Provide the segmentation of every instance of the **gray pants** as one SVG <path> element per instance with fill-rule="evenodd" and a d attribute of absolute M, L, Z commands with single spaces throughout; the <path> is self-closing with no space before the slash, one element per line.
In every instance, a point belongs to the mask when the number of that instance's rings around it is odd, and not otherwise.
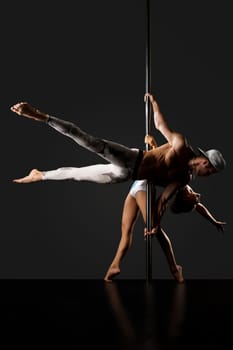
<path fill-rule="evenodd" d="M 43 171 L 43 180 L 66 180 L 70 179 L 78 181 L 88 181 L 102 184 L 113 183 L 118 183 L 130 180 L 132 177 L 139 154 L 139 149 L 126 147 L 126 146 L 103 139 L 97 138 L 88 134 L 82 130 L 73 123 L 51 116 L 50 116 L 47 122 L 48 125 L 64 135 L 69 137 L 81 146 L 98 155 L 102 158 L 106 160 L 109 164 L 99 164 L 77 168 L 78 167 L 64 167 L 48 171 Z"/>

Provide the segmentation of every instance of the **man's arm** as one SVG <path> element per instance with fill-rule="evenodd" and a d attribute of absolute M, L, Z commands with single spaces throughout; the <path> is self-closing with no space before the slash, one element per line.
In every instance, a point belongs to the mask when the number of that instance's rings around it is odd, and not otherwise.
<path fill-rule="evenodd" d="M 224 230 L 224 224 L 225 226 L 226 222 L 224 222 L 216 220 L 206 207 L 201 203 L 197 203 L 196 208 L 195 206 L 196 211 L 213 224 L 219 230 L 223 232 Z"/>
<path fill-rule="evenodd" d="M 185 137 L 181 134 L 173 130 L 168 126 L 167 122 L 164 117 L 159 108 L 158 104 L 151 93 L 146 93 L 144 97 L 145 102 L 146 102 L 146 98 L 149 98 L 151 104 L 153 109 L 154 116 L 154 120 L 155 128 L 161 132 L 161 133 L 166 139 L 171 146 L 177 151 L 178 151 L 184 146 L 188 146 L 187 141 Z"/>

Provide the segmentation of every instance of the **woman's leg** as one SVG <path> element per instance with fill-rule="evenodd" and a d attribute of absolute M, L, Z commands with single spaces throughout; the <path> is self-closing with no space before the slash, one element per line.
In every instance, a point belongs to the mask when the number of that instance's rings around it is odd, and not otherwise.
<path fill-rule="evenodd" d="M 169 268 L 174 278 L 180 283 L 184 282 L 183 276 L 182 273 L 182 267 L 183 266 L 177 265 L 173 249 L 171 242 L 169 238 L 166 234 L 162 228 L 159 228 L 161 229 L 157 232 L 156 237 L 157 238 L 162 249 L 165 255 L 168 262 Z"/>
<path fill-rule="evenodd" d="M 177 265 L 174 254 L 171 242 L 170 240 L 161 227 L 160 229 L 156 234 L 156 236 L 165 255 L 169 265 L 169 268 L 174 278 L 180 283 L 184 281 L 183 279 L 182 272 L 182 267 L 179 265 Z M 136 197 L 137 204 L 143 217 L 144 222 L 146 223 L 146 191 L 141 191 L 137 192 Z"/>
<path fill-rule="evenodd" d="M 107 282 L 111 282 L 114 277 L 120 273 L 120 265 L 124 257 L 132 245 L 133 231 L 138 216 L 139 210 L 135 198 L 128 194 L 124 203 L 122 216 L 121 229 L 121 238 L 114 258 L 108 269 L 104 279 Z"/>

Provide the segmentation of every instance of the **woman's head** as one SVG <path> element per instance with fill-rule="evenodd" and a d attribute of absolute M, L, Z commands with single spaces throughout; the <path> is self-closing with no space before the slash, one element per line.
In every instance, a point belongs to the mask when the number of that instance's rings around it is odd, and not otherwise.
<path fill-rule="evenodd" d="M 187 185 L 186 185 L 176 193 L 175 197 L 170 206 L 170 210 L 174 213 L 178 214 L 179 213 L 192 211 L 196 206 L 199 201 L 200 203 L 200 194 L 193 191 L 191 187 Z"/>

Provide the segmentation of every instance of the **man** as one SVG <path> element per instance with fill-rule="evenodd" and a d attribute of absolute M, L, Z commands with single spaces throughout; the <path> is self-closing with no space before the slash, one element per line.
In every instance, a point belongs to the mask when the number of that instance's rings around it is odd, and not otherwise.
<path fill-rule="evenodd" d="M 85 132 L 73 123 L 51 116 L 36 109 L 26 102 L 18 103 L 10 108 L 11 110 L 19 115 L 45 123 L 72 139 L 81 146 L 95 153 L 107 161 L 109 164 L 98 164 L 79 168 L 73 167 L 66 167 L 48 171 L 40 171 L 34 168 L 26 177 L 15 179 L 14 182 L 21 183 L 27 183 L 45 180 L 65 180 L 70 179 L 78 181 L 89 181 L 97 183 L 119 183 L 124 181 L 145 179 L 151 181 L 154 185 L 164 187 L 163 191 L 156 201 L 156 205 L 153 211 L 153 233 L 156 233 L 160 225 L 160 222 L 170 198 L 175 194 L 177 190 L 189 183 L 193 176 L 207 176 L 219 172 L 225 168 L 226 163 L 222 155 L 218 150 L 212 149 L 206 152 L 199 149 L 199 155 L 196 154 L 183 135 L 170 129 L 155 100 L 152 94 L 146 93 L 144 97 L 145 102 L 148 97 L 153 108 L 155 128 L 159 130 L 166 139 L 166 143 L 154 149 L 144 151 L 134 148 L 129 148 L 123 145 L 103 139 L 97 138 Z"/>

